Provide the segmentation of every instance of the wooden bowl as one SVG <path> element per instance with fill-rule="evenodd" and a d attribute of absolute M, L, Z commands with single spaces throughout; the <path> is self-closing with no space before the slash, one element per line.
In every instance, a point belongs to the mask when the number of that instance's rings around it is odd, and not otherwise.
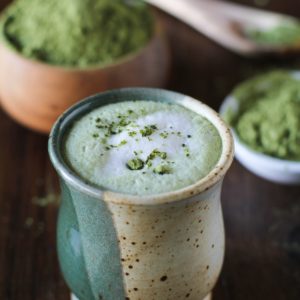
<path fill-rule="evenodd" d="M 0 102 L 3 108 L 10 116 L 23 125 L 36 131 L 48 134 L 56 118 L 69 107 L 78 101 L 90 95 L 103 91 L 111 89 L 132 86 L 159 87 L 163 87 L 167 80 L 169 74 L 170 58 L 168 46 L 161 27 L 158 25 L 154 36 L 148 44 L 141 50 L 137 53 L 125 57 L 119 60 L 115 63 L 104 67 L 95 67 L 83 69 L 55 66 L 25 58 L 4 43 L 0 43 Z"/>

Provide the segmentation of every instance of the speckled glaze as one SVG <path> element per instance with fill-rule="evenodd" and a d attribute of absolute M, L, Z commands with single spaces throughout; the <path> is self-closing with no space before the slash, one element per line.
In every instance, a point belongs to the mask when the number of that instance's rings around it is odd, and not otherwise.
<path fill-rule="evenodd" d="M 224 251 L 224 230 L 220 197 L 222 180 L 232 161 L 233 155 L 233 144 L 230 131 L 215 112 L 200 102 L 183 95 L 163 90 L 138 88 L 117 90 L 93 96 L 76 105 L 62 115 L 53 128 L 49 141 L 49 151 L 52 162 L 61 178 L 63 199 L 59 214 L 58 227 L 58 251 L 61 268 L 67 283 L 78 299 L 83 300 L 166 300 L 183 299 L 202 300 L 209 294 L 216 282 L 222 266 Z M 73 120 L 96 107 L 110 103 L 135 99 L 172 102 L 180 104 L 205 116 L 220 132 L 223 147 L 220 159 L 214 169 L 204 178 L 192 185 L 173 192 L 144 197 L 127 195 L 98 189 L 85 183 L 70 170 L 63 160 L 61 153 L 62 140 L 66 130 Z"/>

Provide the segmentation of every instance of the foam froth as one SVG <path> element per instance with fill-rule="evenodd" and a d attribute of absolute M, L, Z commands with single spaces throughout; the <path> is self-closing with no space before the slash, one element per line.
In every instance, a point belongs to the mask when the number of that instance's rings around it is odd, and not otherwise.
<path fill-rule="evenodd" d="M 65 157 L 72 169 L 80 176 L 89 182 L 101 188 L 128 194 L 144 195 L 161 193 L 175 190 L 189 185 L 206 176 L 216 164 L 220 156 L 222 147 L 219 134 L 214 126 L 205 118 L 178 105 L 147 101 L 133 101 L 107 105 L 94 110 L 74 123 L 65 141 Z"/>

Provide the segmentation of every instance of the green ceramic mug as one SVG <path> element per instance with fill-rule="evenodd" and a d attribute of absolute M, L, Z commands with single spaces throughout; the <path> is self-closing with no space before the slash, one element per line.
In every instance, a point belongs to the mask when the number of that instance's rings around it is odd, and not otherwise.
<path fill-rule="evenodd" d="M 90 97 L 74 106 L 62 115 L 53 127 L 49 141 L 49 151 L 51 160 L 61 179 L 62 201 L 59 213 L 57 235 L 59 262 L 65 279 L 74 294 L 81 300 L 148 300 L 187 299 L 198 300 L 203 299 L 209 294 L 216 282 L 222 266 L 224 253 L 224 230 L 220 196 L 223 177 L 230 166 L 233 158 L 233 143 L 230 131 L 215 111 L 200 102 L 184 95 L 164 90 L 140 88 L 131 88 L 111 91 Z M 76 119 L 95 108 L 109 103 L 132 100 L 134 99 L 173 102 L 184 106 L 205 116 L 219 131 L 222 141 L 222 154 L 216 166 L 207 176 L 194 184 L 185 188 L 167 193 L 144 197 L 127 195 L 99 189 L 86 183 L 69 169 L 63 158 L 61 150 L 65 132 Z"/>

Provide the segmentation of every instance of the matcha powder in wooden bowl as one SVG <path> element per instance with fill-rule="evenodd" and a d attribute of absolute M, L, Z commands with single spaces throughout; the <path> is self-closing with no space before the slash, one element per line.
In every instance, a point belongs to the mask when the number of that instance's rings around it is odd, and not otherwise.
<path fill-rule="evenodd" d="M 87 67 L 97 65 L 107 65 L 128 54 L 136 52 L 147 44 L 153 35 L 154 25 L 153 17 L 147 5 L 138 0 L 23 0 L 16 0 L 4 12 L 2 16 L 2 38 L 16 50 L 26 57 L 55 65 L 74 67 Z"/>

